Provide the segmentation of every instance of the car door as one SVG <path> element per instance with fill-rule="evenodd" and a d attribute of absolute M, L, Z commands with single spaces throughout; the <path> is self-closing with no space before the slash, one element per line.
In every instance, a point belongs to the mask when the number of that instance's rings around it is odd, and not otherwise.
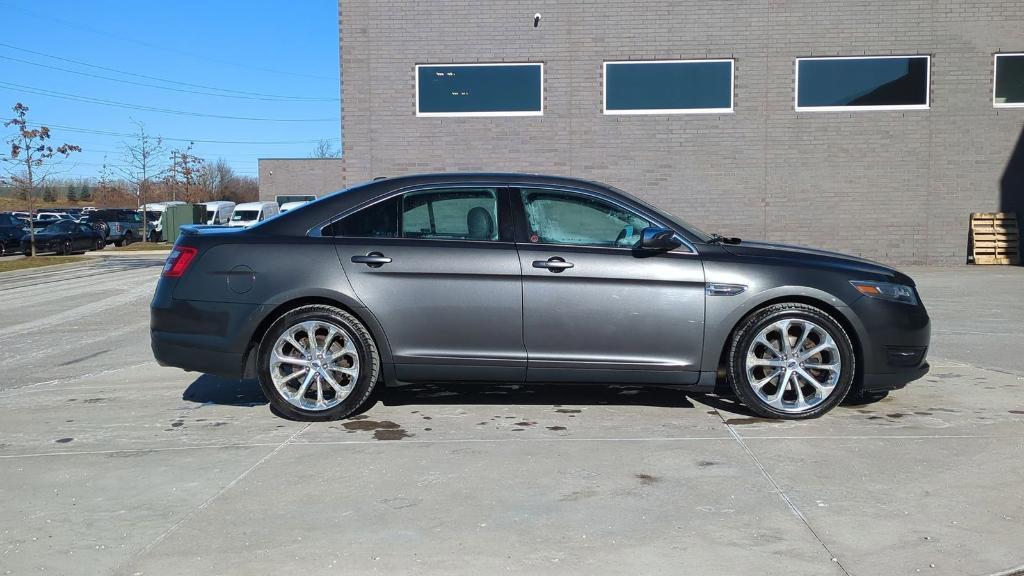
<path fill-rule="evenodd" d="M 649 254 L 634 249 L 644 227 L 664 225 L 612 196 L 567 189 L 522 187 L 511 191 L 516 217 L 516 238 L 523 275 L 524 339 L 528 357 L 528 382 L 594 381 L 690 384 L 698 381 L 704 325 L 704 268 L 693 247 L 685 244 L 672 252 Z"/>
<path fill-rule="evenodd" d="M 76 249 L 84 250 L 88 250 L 92 248 L 94 243 L 94 232 L 87 224 L 77 224 L 75 227 L 75 243 Z"/>
<path fill-rule="evenodd" d="M 498 186 L 431 186 L 408 190 L 378 201 L 338 220 L 332 227 L 339 256 L 355 293 L 382 325 L 394 358 L 397 379 L 413 381 L 438 380 L 524 381 L 526 369 L 526 355 L 522 339 L 522 286 L 519 263 L 510 222 L 508 191 Z"/>

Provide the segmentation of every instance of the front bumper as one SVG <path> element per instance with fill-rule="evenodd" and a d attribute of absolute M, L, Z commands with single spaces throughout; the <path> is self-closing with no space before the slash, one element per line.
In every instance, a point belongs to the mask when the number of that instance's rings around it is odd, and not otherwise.
<path fill-rule="evenodd" d="M 927 353 L 930 342 L 930 319 L 923 304 L 911 305 L 870 298 L 865 296 L 854 302 L 850 307 L 862 325 L 859 331 L 862 356 L 862 365 L 859 371 L 861 389 L 865 391 L 885 391 L 899 389 L 928 373 Z"/>

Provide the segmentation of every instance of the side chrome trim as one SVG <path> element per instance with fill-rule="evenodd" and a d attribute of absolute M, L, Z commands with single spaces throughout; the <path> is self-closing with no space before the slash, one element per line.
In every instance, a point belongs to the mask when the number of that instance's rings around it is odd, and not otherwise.
<path fill-rule="evenodd" d="M 734 296 L 742 293 L 747 289 L 746 285 L 737 284 L 715 283 L 706 283 L 706 295 L 711 296 Z"/>

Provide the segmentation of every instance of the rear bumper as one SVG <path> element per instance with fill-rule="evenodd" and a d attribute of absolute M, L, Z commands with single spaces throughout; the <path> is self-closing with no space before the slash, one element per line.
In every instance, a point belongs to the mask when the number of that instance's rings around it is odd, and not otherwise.
<path fill-rule="evenodd" d="M 185 370 L 213 374 L 227 378 L 240 378 L 243 372 L 243 364 L 260 306 L 251 304 L 176 300 L 165 296 L 169 291 L 161 281 L 151 307 L 151 346 L 155 358 L 160 365 L 177 367 Z"/>

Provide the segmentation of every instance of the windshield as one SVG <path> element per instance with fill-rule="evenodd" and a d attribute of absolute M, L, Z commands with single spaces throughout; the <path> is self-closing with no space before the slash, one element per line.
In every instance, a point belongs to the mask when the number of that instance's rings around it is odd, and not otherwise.
<path fill-rule="evenodd" d="M 70 221 L 61 221 L 56 223 L 51 224 L 43 229 L 42 233 L 63 233 L 70 232 L 75 224 Z"/>
<path fill-rule="evenodd" d="M 244 221 L 252 221 L 257 219 L 259 215 L 259 210 L 243 210 L 239 211 L 237 210 L 233 212 L 231 220 L 235 222 Z"/>

